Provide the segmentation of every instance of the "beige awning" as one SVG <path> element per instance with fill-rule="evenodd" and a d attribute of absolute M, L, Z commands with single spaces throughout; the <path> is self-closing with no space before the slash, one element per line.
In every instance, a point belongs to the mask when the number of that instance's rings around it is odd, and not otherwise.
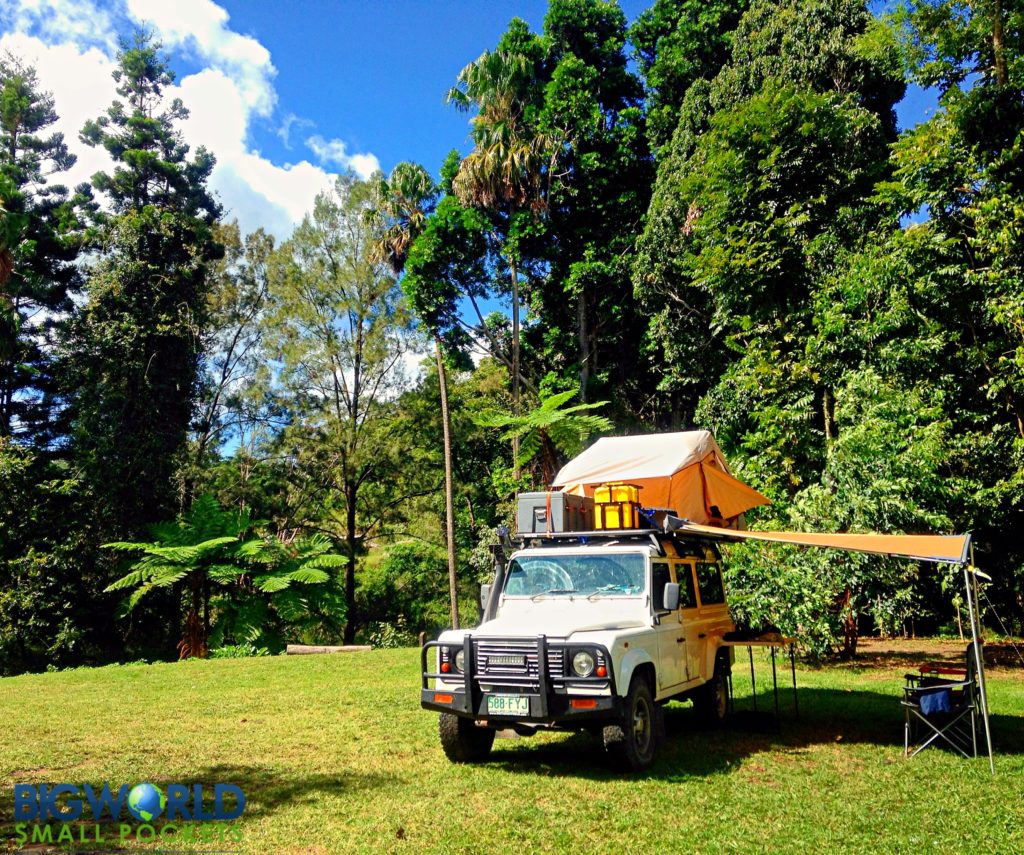
<path fill-rule="evenodd" d="M 896 535 L 787 532 L 783 531 L 735 531 L 683 521 L 673 530 L 716 539 L 737 541 L 756 540 L 845 550 L 902 557 L 931 562 L 965 564 L 969 561 L 970 535 Z"/>

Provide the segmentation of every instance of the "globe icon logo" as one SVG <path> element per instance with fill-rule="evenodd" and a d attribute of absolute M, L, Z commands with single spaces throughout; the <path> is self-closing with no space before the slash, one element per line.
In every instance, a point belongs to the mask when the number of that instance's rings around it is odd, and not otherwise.
<path fill-rule="evenodd" d="M 155 786 L 149 783 L 141 783 L 132 788 L 128 795 L 127 807 L 132 816 L 138 820 L 147 823 L 151 822 L 163 812 L 166 802 L 164 794 Z"/>

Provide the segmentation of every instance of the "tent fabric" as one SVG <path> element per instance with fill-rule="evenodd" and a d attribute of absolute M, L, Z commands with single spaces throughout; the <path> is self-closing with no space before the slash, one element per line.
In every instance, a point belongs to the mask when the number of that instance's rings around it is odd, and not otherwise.
<path fill-rule="evenodd" d="M 641 487 L 640 503 L 647 508 L 670 508 L 679 517 L 705 523 L 714 521 L 737 525 L 742 512 L 769 502 L 766 498 L 731 475 L 721 451 L 710 432 L 705 430 L 603 438 L 565 465 L 555 478 L 552 486 L 574 494 L 592 496 L 596 487 L 609 482 L 624 482 Z"/>
<path fill-rule="evenodd" d="M 754 507 L 768 503 L 767 499 L 757 491 L 722 470 L 701 463 L 699 468 L 704 481 L 704 490 L 707 497 L 709 506 L 717 506 L 724 518 L 732 518 Z"/>
<path fill-rule="evenodd" d="M 757 540 L 896 556 L 937 563 L 965 564 L 969 561 L 970 535 L 888 535 L 866 534 L 833 534 L 775 531 L 732 531 L 682 520 L 673 530 L 723 540 Z"/>

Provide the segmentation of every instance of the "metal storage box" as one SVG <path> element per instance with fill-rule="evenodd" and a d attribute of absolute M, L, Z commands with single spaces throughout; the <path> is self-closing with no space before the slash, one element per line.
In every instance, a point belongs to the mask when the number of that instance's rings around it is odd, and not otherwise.
<path fill-rule="evenodd" d="M 557 491 L 545 492 L 522 493 L 518 495 L 517 512 L 517 533 L 522 534 L 545 534 L 553 532 L 576 531 L 594 531 L 594 502 L 592 498 Z"/>

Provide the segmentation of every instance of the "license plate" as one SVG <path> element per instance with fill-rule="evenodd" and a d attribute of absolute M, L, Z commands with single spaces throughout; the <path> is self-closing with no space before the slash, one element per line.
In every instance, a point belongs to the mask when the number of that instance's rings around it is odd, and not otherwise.
<path fill-rule="evenodd" d="M 487 710 L 489 715 L 510 716 L 528 716 L 530 712 L 530 701 L 529 696 L 489 695 L 487 699 Z"/>

